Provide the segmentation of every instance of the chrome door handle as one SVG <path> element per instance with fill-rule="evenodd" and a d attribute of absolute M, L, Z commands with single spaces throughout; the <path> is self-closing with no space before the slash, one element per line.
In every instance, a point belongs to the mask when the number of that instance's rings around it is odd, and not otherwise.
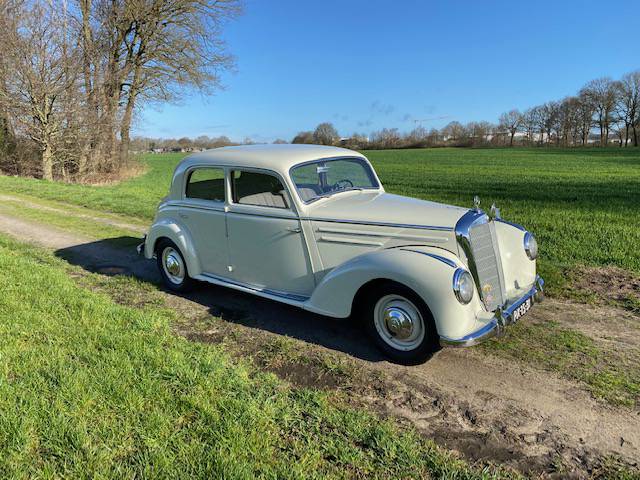
<path fill-rule="evenodd" d="M 288 232 L 295 233 L 301 233 L 302 229 L 299 227 L 288 227 L 287 230 Z"/>

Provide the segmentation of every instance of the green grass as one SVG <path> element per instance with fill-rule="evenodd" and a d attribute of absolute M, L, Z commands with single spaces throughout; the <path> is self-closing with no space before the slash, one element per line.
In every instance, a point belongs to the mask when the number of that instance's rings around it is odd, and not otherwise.
<path fill-rule="evenodd" d="M 501 209 L 504 218 L 521 223 L 536 233 L 541 245 L 541 271 L 547 276 L 561 281 L 564 269 L 577 265 L 615 265 L 640 273 L 640 231 L 637 227 L 640 201 L 640 149 L 434 149 L 375 151 L 365 152 L 372 161 L 389 192 L 471 207 L 473 195 L 481 195 L 483 207 L 488 208 L 494 200 Z M 146 175 L 111 186 L 84 186 L 13 177 L 0 176 L 0 192 L 16 192 L 150 220 L 160 199 L 167 194 L 173 170 L 183 154 L 166 154 L 141 157 L 148 167 Z"/>
<path fill-rule="evenodd" d="M 168 194 L 170 183 L 175 166 L 186 155 L 182 154 L 166 154 L 156 155 L 150 154 L 141 157 L 141 161 L 147 164 L 148 168 L 144 175 L 114 185 L 94 186 L 56 182 L 16 177 L 0 176 L 0 193 L 21 193 L 40 198 L 59 201 L 88 207 L 97 210 L 122 214 L 147 220 L 151 220 L 155 213 L 155 209 L 162 198 Z"/>
<path fill-rule="evenodd" d="M 483 349 L 492 353 L 557 372 L 564 376 L 580 382 L 596 397 L 615 405 L 637 406 L 640 402 L 640 352 L 636 349 L 621 349 L 618 344 L 597 343 L 590 337 L 572 329 L 565 328 L 553 321 L 547 321 L 543 323 L 529 323 L 524 321 L 510 327 L 505 338 L 494 340 L 482 345 Z"/>
<path fill-rule="evenodd" d="M 640 231 L 633 220 L 640 214 L 640 149 L 572 149 L 490 149 L 484 150 L 454 149 L 428 150 L 368 152 L 388 190 L 400 194 L 432 199 L 454 204 L 471 206 L 473 194 L 481 196 L 483 208 L 488 208 L 494 201 L 500 208 L 504 218 L 520 223 L 536 233 L 540 244 L 543 271 L 581 264 L 592 265 L 615 265 L 640 273 L 640 250 L 636 248 L 640 241 Z"/>
<path fill-rule="evenodd" d="M 172 334 L 169 327 L 174 314 L 152 303 L 133 308 L 114 303 L 108 296 L 77 285 L 72 279 L 81 273 L 44 250 L 18 244 L 0 236 L 0 262 L 3 266 L 3 285 L 0 300 L 0 477 L 5 478 L 45 477 L 104 478 L 158 477 L 165 478 L 281 478 L 368 477 L 391 478 L 489 478 L 503 475 L 472 469 L 410 431 L 404 431 L 367 413 L 343 407 L 327 394 L 286 386 L 273 375 L 259 373 L 247 365 L 237 365 L 218 347 L 190 342 Z M 106 281 L 96 276 L 84 275 L 83 282 Z"/>
<path fill-rule="evenodd" d="M 54 211 L 38 207 L 57 206 L 56 204 L 49 201 L 37 199 L 29 199 L 29 203 L 17 201 L 6 201 L 0 202 L 0 213 L 57 227 L 62 230 L 72 232 L 92 238 L 104 238 L 133 237 L 134 244 L 141 235 L 141 231 L 107 223 L 102 223 L 93 219 L 84 218 L 76 214 L 76 210 L 65 205 L 64 210 Z M 85 215 L 88 209 L 82 209 Z M 113 220 L 107 217 L 106 221 Z"/>

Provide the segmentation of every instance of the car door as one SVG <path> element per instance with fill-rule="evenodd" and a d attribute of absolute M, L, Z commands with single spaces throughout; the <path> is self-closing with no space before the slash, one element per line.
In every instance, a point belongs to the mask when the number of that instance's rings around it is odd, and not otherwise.
<path fill-rule="evenodd" d="M 183 199 L 179 216 L 191 234 L 203 273 L 227 276 L 228 256 L 225 215 L 226 195 L 225 171 L 223 168 L 205 166 L 193 168 L 187 172 Z"/>
<path fill-rule="evenodd" d="M 230 270 L 233 280 L 259 288 L 267 289 L 279 294 L 309 296 L 314 289 L 314 282 L 305 241 L 297 213 L 293 210 L 289 193 L 275 174 L 247 169 L 234 169 L 230 174 L 232 201 L 228 207 L 227 220 Z"/>

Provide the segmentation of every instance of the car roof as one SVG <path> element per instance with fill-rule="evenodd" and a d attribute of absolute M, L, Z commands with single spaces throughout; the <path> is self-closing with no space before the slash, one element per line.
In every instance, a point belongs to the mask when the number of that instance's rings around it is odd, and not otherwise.
<path fill-rule="evenodd" d="M 348 149 L 330 146 L 299 144 L 268 144 L 266 145 L 243 145 L 217 148 L 189 155 L 181 162 L 180 167 L 187 168 L 192 165 L 210 165 L 262 168 L 278 172 L 285 176 L 290 168 L 297 164 L 324 158 L 341 157 L 354 157 L 365 158 L 362 154 Z"/>

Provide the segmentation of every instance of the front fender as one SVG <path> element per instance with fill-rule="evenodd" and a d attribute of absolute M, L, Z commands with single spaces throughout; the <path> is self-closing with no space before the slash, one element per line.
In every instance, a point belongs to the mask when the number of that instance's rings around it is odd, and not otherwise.
<path fill-rule="evenodd" d="M 320 314 L 343 318 L 351 314 L 354 299 L 360 288 L 374 280 L 391 280 L 407 286 L 422 298 L 432 312 L 438 332 L 441 336 L 457 338 L 482 324 L 476 319 L 476 313 L 483 308 L 476 291 L 471 303 L 463 306 L 456 298 L 452 288 L 453 276 L 456 269 L 465 267 L 456 256 L 446 250 L 430 247 L 416 247 L 412 246 L 380 250 L 364 254 L 354 258 L 337 267 L 327 274 L 316 288 L 311 297 L 305 304 L 305 308 Z"/>
<path fill-rule="evenodd" d="M 158 240 L 162 238 L 167 238 L 174 242 L 179 248 L 185 260 L 190 276 L 193 277 L 202 273 L 201 267 L 195 249 L 193 240 L 187 228 L 179 222 L 170 218 L 165 218 L 157 221 L 150 228 L 145 242 L 144 255 L 147 259 L 151 259 L 155 252 L 155 247 Z"/>

